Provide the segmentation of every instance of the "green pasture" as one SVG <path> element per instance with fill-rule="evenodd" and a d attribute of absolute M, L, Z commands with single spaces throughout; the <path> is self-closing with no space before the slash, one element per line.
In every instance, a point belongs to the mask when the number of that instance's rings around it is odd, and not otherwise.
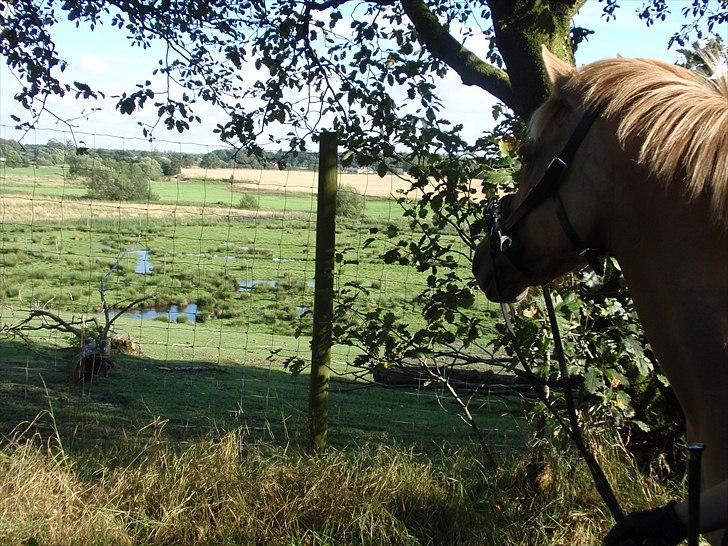
<path fill-rule="evenodd" d="M 0 433 L 8 435 L 46 410 L 53 410 L 54 423 L 42 418 L 34 429 L 46 435 L 53 424 L 65 440 L 65 448 L 85 450 L 103 444 L 107 447 L 125 436 L 146 438 L 154 434 L 173 440 L 207 437 L 242 428 L 254 438 L 276 444 L 305 445 L 309 376 L 305 373 L 293 377 L 278 361 L 255 358 L 255 348 L 247 353 L 247 364 L 242 365 L 226 358 L 233 351 L 197 349 L 197 357 L 189 358 L 189 351 L 178 351 L 169 348 L 189 341 L 192 325 L 175 325 L 167 329 L 146 331 L 142 345 L 143 355 L 119 357 L 116 368 L 107 375 L 85 384 L 71 383 L 69 363 L 73 350 L 47 341 L 34 343 L 31 349 L 19 340 L 0 340 L 0 352 L 3 356 L 4 379 L 0 386 L 0 403 L 3 408 Z M 458 416 L 457 407 L 435 390 L 404 391 L 364 385 L 337 373 L 332 382 L 329 413 L 331 444 L 341 446 L 374 442 L 389 445 L 415 445 L 426 451 L 436 451 L 445 445 L 460 447 L 474 444 L 467 426 Z M 520 449 L 526 434 L 523 422 L 512 414 L 507 402 L 490 400 L 476 408 L 476 416 L 493 446 L 502 449 Z M 233 331 L 222 334 L 211 326 L 197 327 L 195 334 L 200 339 L 235 344 Z M 246 341 L 252 346 L 270 347 L 271 336 L 250 335 Z M 138 325 L 122 319 L 119 330 L 133 333 Z M 307 342 L 294 350 L 308 351 Z M 240 349 L 235 356 L 239 358 L 246 352 Z"/>
<path fill-rule="evenodd" d="M 53 179 L 61 179 L 66 176 L 66 170 L 64 166 L 56 165 L 58 166 L 47 166 L 7 167 L 4 170 L 8 176 L 25 177 L 29 179 L 38 179 L 42 180 Z"/>
<path fill-rule="evenodd" d="M 284 359 L 295 356 L 307 359 L 310 353 L 311 310 L 314 291 L 315 219 L 302 216 L 228 218 L 224 216 L 180 219 L 164 211 L 151 218 L 103 220 L 89 218 L 13 220 L 0 224 L 0 325 L 17 324 L 31 307 L 42 307 L 67 318 L 82 316 L 102 320 L 99 282 L 112 266 L 105 288 L 107 300 L 116 309 L 145 296 L 149 297 L 116 322 L 115 331 L 139 343 L 143 354 L 120 357 L 119 367 L 89 385 L 72 384 L 68 369 L 72 340 L 40 331 L 30 350 L 16 339 L 0 338 L 0 355 L 11 373 L 2 386 L 2 430 L 6 432 L 52 404 L 59 426 L 81 440 L 102 434 L 114 438 L 153 422 L 166 422 L 165 431 L 175 437 L 248 426 L 269 440 L 295 441 L 306 429 L 307 375 L 294 377 L 283 365 Z M 436 390 L 387 390 L 356 381 L 348 365 L 358 353 L 347 347 L 333 348 L 332 441 L 341 444 L 372 441 L 414 443 L 424 446 L 470 443 L 470 438 L 456 407 L 438 399 Z M 380 256 L 393 245 L 381 230 L 371 247 L 362 248 L 373 227 L 384 228 L 390 215 L 398 215 L 395 201 L 371 200 L 369 214 L 361 220 L 339 219 L 336 246 L 345 257 L 334 273 L 337 290 L 354 281 L 369 292 L 358 301 L 362 309 L 387 308 L 414 326 L 423 322 L 415 299 L 427 277 L 406 266 L 384 264 Z M 12 169 L 0 191 L 69 196 L 86 190 L 76 181 L 65 181 L 59 169 Z M 162 201 L 195 204 L 234 203 L 240 196 L 224 183 L 186 182 L 155 182 Z M 495 444 L 517 446 L 523 435 L 504 404 L 485 401 L 478 411 L 482 427 L 491 432 Z M 262 208 L 307 212 L 315 205 L 309 195 L 258 194 Z M 217 366 L 208 373 L 162 370 L 182 366 Z M 492 308 L 480 297 L 471 313 L 492 313 Z"/>
<path fill-rule="evenodd" d="M 315 237 L 314 226 L 309 221 L 284 219 L 245 219 L 233 221 L 211 218 L 204 221 L 174 221 L 156 218 L 131 221 L 34 221 L 32 225 L 4 223 L 0 232 L 0 291 L 6 303 L 14 307 L 27 307 L 35 301 L 50 304 L 53 308 L 80 313 L 91 313 L 100 311 L 99 281 L 105 272 L 118 261 L 116 269 L 107 282 L 108 302 L 120 305 L 146 295 L 151 297 L 142 306 L 161 308 L 172 305 L 182 306 L 196 302 L 200 321 L 218 319 L 224 324 L 246 330 L 291 334 L 302 307 L 311 307 L 313 299 Z M 369 290 L 368 300 L 361 304 L 392 307 L 418 321 L 412 300 L 425 283 L 425 275 L 403 266 L 384 264 L 379 257 L 390 247 L 390 241 L 382 234 L 369 248 L 362 248 L 363 240 L 369 237 L 368 224 L 344 224 L 338 231 L 338 244 L 346 260 L 336 270 L 337 289 L 349 282 L 356 282 Z M 143 260 L 138 253 L 142 251 L 147 253 Z"/>
<path fill-rule="evenodd" d="M 241 190 L 225 181 L 186 179 L 182 180 L 172 180 L 150 181 L 150 189 L 159 197 L 159 204 L 170 204 L 237 208 L 244 193 L 256 198 L 260 211 L 296 212 L 316 212 L 316 196 L 299 192 L 284 192 L 261 189 Z M 68 177 L 62 167 L 28 167 L 6 168 L 4 177 L 0 179 L 0 194 L 13 194 L 71 198 L 82 198 L 87 195 L 87 190 L 80 179 Z M 368 218 L 377 220 L 396 219 L 401 216 L 402 211 L 396 200 L 367 196 L 365 202 L 365 214 Z"/>

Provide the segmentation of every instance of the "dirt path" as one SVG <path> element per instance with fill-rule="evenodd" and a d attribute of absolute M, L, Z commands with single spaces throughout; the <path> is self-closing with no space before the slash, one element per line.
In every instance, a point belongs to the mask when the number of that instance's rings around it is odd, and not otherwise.
<path fill-rule="evenodd" d="M 107 219 L 111 220 L 149 218 L 175 218 L 183 220 L 209 218 L 268 218 L 283 217 L 284 211 L 257 211 L 225 207 L 145 203 L 137 203 L 74 199 L 61 200 L 52 196 L 37 196 L 5 195 L 0 197 L 0 223 L 30 222 L 36 220 L 50 220 Z M 288 217 L 297 214 L 289 211 L 284 214 Z"/>

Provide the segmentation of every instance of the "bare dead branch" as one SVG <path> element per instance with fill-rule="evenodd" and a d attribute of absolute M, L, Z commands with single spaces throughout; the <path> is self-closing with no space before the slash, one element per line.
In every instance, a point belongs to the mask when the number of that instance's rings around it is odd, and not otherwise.
<path fill-rule="evenodd" d="M 460 407 L 463 413 L 462 418 L 470 427 L 476 436 L 482 448 L 485 455 L 487 464 L 492 468 L 496 466 L 496 460 L 493 453 L 470 411 L 467 404 L 461 397 L 445 375 L 440 373 L 438 369 L 432 366 L 428 366 L 426 362 L 421 361 L 420 364 L 434 380 L 442 384 L 446 388 L 450 395 Z"/>
<path fill-rule="evenodd" d="M 156 297 L 156 293 L 153 293 L 134 300 L 124 307 L 114 316 L 107 320 L 106 327 L 105 325 L 104 329 L 107 333 L 112 324 L 122 315 L 141 303 L 152 298 Z"/>

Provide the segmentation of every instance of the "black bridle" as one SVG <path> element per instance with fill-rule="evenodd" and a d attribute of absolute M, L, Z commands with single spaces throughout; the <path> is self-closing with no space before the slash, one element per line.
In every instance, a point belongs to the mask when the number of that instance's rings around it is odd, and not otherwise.
<path fill-rule="evenodd" d="M 558 191 L 572 161 L 587 133 L 600 114 L 599 108 L 594 108 L 584 114 L 562 151 L 551 162 L 539 182 L 530 189 L 520 204 L 501 222 L 501 217 L 510 205 L 514 194 L 505 195 L 492 207 L 489 227 L 490 253 L 494 283 L 498 294 L 500 289 L 495 256 L 500 254 L 509 261 L 514 268 L 522 274 L 522 269 L 517 267 L 509 253 L 513 246 L 513 234 L 522 220 L 549 197 L 555 200 L 557 217 L 566 236 L 572 244 L 600 276 L 604 274 L 603 264 L 598 258 L 603 252 L 585 244 L 572 225 Z M 604 473 L 585 441 L 579 423 L 572 389 L 581 379 L 570 377 L 549 287 L 544 285 L 543 292 L 561 377 L 556 385 L 548 384 L 535 374 L 519 345 L 510 312 L 505 304 L 501 306 L 507 330 L 512 341 L 515 354 L 523 369 L 522 375 L 530 381 L 538 398 L 562 426 L 583 457 L 592 475 L 597 489 L 615 520 L 624 519 L 624 514 Z M 566 405 L 567 420 L 563 418 L 545 392 L 545 385 L 563 388 Z M 482 254 L 477 252 L 473 262 L 473 268 L 475 273 Z"/>
<path fill-rule="evenodd" d="M 513 199 L 514 194 L 509 194 L 501 198 L 492 208 L 489 230 L 491 255 L 501 253 L 520 273 L 522 269 L 515 264 L 510 252 L 513 248 L 514 233 L 524 218 L 551 196 L 556 205 L 556 214 L 563 231 L 569 241 L 600 276 L 604 273 L 603 263 L 599 258 L 603 251 L 586 244 L 578 234 L 569 218 L 558 190 L 576 153 L 595 120 L 600 116 L 600 108 L 593 108 L 584 114 L 564 148 L 550 163 L 538 183 L 533 186 L 515 209 L 501 223 L 501 218 Z M 498 275 L 494 269 L 493 274 Z"/>
<path fill-rule="evenodd" d="M 530 189 L 518 206 L 501 221 L 512 201 L 514 194 L 505 195 L 490 207 L 489 222 L 490 256 L 494 284 L 500 300 L 501 289 L 496 266 L 496 257 L 498 253 L 508 260 L 514 269 L 523 275 L 523 270 L 517 266 L 508 254 L 513 247 L 513 234 L 522 220 L 550 196 L 556 204 L 556 215 L 567 238 L 600 276 L 604 276 L 604 266 L 600 258 L 605 252 L 586 244 L 573 227 L 558 191 L 560 185 L 564 180 L 570 164 L 591 127 L 602 111 L 597 106 L 584 114 L 562 151 L 552 160 L 538 183 Z M 589 469 L 597 489 L 614 519 L 619 522 L 625 518 L 624 513 L 604 472 L 585 441 L 578 420 L 572 388 L 583 379 L 570 377 L 549 285 L 543 285 L 543 293 L 561 376 L 557 382 L 545 381 L 535 374 L 519 345 L 511 314 L 506 304 L 501 303 L 506 329 L 512 341 L 514 352 L 523 369 L 516 372 L 530 382 L 537 397 L 560 424 L 581 454 Z M 698 544 L 699 538 L 700 502 L 700 457 L 705 446 L 701 444 L 688 445 L 690 470 L 688 498 L 689 505 L 688 544 Z M 546 386 L 563 388 L 567 419 L 563 418 L 546 393 Z M 485 249 L 481 247 L 476 252 L 473 262 L 473 270 L 477 273 L 477 266 Z"/>

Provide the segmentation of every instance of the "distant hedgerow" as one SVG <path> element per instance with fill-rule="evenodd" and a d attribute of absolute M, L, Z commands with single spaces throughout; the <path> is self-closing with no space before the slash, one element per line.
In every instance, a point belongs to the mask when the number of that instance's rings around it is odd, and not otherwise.
<path fill-rule="evenodd" d="M 162 174 L 159 164 L 155 160 L 137 161 L 131 162 L 105 158 L 101 160 L 95 159 L 93 162 L 75 169 L 75 173 L 85 177 L 84 183 L 88 190 L 88 197 L 99 199 L 118 201 L 154 201 L 159 199 L 158 195 L 152 192 L 149 184 L 150 180 L 161 178 Z"/>

